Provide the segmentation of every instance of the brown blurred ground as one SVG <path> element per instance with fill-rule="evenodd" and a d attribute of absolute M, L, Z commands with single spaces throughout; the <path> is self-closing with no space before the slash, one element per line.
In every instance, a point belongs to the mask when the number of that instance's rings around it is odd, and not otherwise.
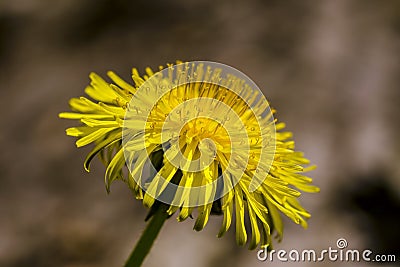
<path fill-rule="evenodd" d="M 121 266 L 144 226 L 145 210 L 120 181 L 113 184 L 111 195 L 106 195 L 103 182 L 104 167 L 96 163 L 89 174 L 84 172 L 82 162 L 88 149 L 75 149 L 73 139 L 65 136 L 63 130 L 72 124 L 57 118 L 57 112 L 68 110 L 67 99 L 83 94 L 91 70 L 103 75 L 108 70 L 114 70 L 128 80 L 131 67 L 156 67 L 177 60 L 211 60 L 228 64 L 246 73 L 261 87 L 273 106 L 278 109 L 278 119 L 286 122 L 289 130 L 294 131 L 296 144 L 319 168 L 312 174 L 321 190 L 319 195 L 303 195 L 302 200 L 313 216 L 306 231 L 287 220 L 284 241 L 276 245 L 277 249 L 327 248 L 334 245 L 339 236 L 346 238 L 350 247 L 371 248 L 382 253 L 398 253 L 399 231 L 395 214 L 399 213 L 400 159 L 399 126 L 400 68 L 400 1 L 394 1 L 194 1 L 123 1 L 99 0 L 95 1 L 3 0 L 0 5 L 0 111 L 2 115 L 0 138 L 2 149 L 0 160 L 0 266 Z M 257 262 L 256 253 L 235 246 L 233 231 L 222 239 L 215 238 L 221 218 L 213 217 L 204 231 L 199 233 L 192 231 L 193 221 L 178 223 L 171 218 L 167 223 L 144 266 L 219 266 L 273 266 L 281 264 Z M 364 264 L 337 262 L 326 262 L 318 264 L 339 266 Z"/>

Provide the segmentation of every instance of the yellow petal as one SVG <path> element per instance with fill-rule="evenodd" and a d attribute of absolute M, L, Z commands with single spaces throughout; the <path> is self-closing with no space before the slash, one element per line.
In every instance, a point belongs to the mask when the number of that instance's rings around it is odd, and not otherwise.
<path fill-rule="evenodd" d="M 100 138 L 103 137 L 109 132 L 118 128 L 114 127 L 110 127 L 112 128 L 101 128 L 83 137 L 76 141 L 76 143 L 77 147 L 81 147 L 89 144 L 96 141 Z"/>
<path fill-rule="evenodd" d="M 117 85 L 133 94 L 135 93 L 137 89 L 133 87 L 133 86 L 126 82 L 122 79 L 116 74 L 112 71 L 108 71 L 107 74 Z"/>
<path fill-rule="evenodd" d="M 125 164 L 124 153 L 123 149 L 120 149 L 115 155 L 109 164 L 106 170 L 105 177 L 105 181 L 107 192 L 109 192 L 111 183 L 115 180 L 121 178 L 120 173 L 122 172 L 122 168 Z"/>
<path fill-rule="evenodd" d="M 90 127 L 100 127 L 104 128 L 113 127 L 121 127 L 121 126 L 117 121 L 113 120 L 100 120 L 89 118 L 84 118 L 80 121 Z"/>
<path fill-rule="evenodd" d="M 225 195 L 223 198 L 223 208 L 222 206 L 223 212 L 223 221 L 217 237 L 222 237 L 229 229 L 232 221 L 233 209 L 233 201 L 228 199 L 230 198 L 230 196 Z"/>
<path fill-rule="evenodd" d="M 95 148 L 88 154 L 84 162 L 84 166 L 85 170 L 89 172 L 90 170 L 90 163 L 91 161 L 94 157 L 96 155 L 103 149 L 114 143 L 119 141 L 122 139 L 122 135 L 121 131 L 117 130 L 114 132 L 110 133 L 110 134 L 107 138 L 96 144 Z"/>
<path fill-rule="evenodd" d="M 192 214 L 193 208 L 194 207 L 182 207 L 182 208 L 179 214 L 179 217 L 177 218 L 178 222 L 181 222 L 185 220 Z"/>
<path fill-rule="evenodd" d="M 107 114 L 87 114 L 77 113 L 67 112 L 63 112 L 59 114 L 59 118 L 70 119 L 78 119 L 78 120 L 86 118 L 89 119 L 113 119 L 114 117 L 114 116 Z"/>
<path fill-rule="evenodd" d="M 176 173 L 178 169 L 167 161 L 153 179 L 146 191 L 143 201 L 144 206 L 148 207 L 148 208 L 152 206 L 155 200 L 154 197 L 157 197 L 161 195 L 161 194 L 167 186 L 168 184 Z"/>
<path fill-rule="evenodd" d="M 144 82 L 144 79 L 141 78 L 139 73 L 137 69 L 135 68 L 133 68 L 132 71 L 132 78 L 135 83 L 136 87 L 140 87 Z"/>
<path fill-rule="evenodd" d="M 261 238 L 260 231 L 258 227 L 257 216 L 253 209 L 253 207 L 249 204 L 248 203 L 248 208 L 250 221 L 251 225 L 252 233 L 249 249 L 252 250 L 256 248 L 260 242 Z"/>
<path fill-rule="evenodd" d="M 197 231 L 199 231 L 203 229 L 207 223 L 208 221 L 212 206 L 212 203 L 209 204 L 201 206 L 198 208 L 199 212 L 198 217 L 196 221 L 193 229 Z"/>
<path fill-rule="evenodd" d="M 240 189 L 235 189 L 235 205 L 236 231 L 236 240 L 238 245 L 242 246 L 246 243 L 247 239 L 247 235 L 244 223 L 244 206 L 242 192 Z"/>
<path fill-rule="evenodd" d="M 268 202 L 266 202 L 266 203 L 268 207 L 274 228 L 276 230 L 279 237 L 279 240 L 281 240 L 283 236 L 283 225 L 282 221 L 281 216 L 278 211 L 276 207 L 272 204 Z"/>
<path fill-rule="evenodd" d="M 78 137 L 82 137 L 90 134 L 96 131 L 99 128 L 95 128 L 84 126 L 80 126 L 82 127 L 73 127 L 66 129 L 66 134 L 69 136 Z"/>

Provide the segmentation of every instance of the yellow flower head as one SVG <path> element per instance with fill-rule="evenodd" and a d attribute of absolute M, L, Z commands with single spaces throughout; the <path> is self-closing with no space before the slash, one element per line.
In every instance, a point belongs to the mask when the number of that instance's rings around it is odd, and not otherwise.
<path fill-rule="evenodd" d="M 252 233 L 249 249 L 271 245 L 271 235 L 274 230 L 282 238 L 283 228 L 280 212 L 305 228 L 310 214 L 300 206 L 297 200 L 301 193 L 297 190 L 308 192 L 319 192 L 318 188 L 310 184 L 312 179 L 301 174 L 314 167 L 303 168 L 310 162 L 299 152 L 295 152 L 291 132 L 281 132 L 285 125 L 276 121 L 267 101 L 257 87 L 249 78 L 233 68 L 221 64 L 208 62 L 188 62 L 161 68 L 156 74 L 148 67 L 143 79 L 135 68 L 132 72 L 134 86 L 124 81 L 112 72 L 107 72 L 113 83 L 109 84 L 96 74 L 90 74 L 91 84 L 84 90 L 91 99 L 83 97 L 71 99 L 70 103 L 73 113 L 61 113 L 59 117 L 80 120 L 82 126 L 67 129 L 67 135 L 79 137 L 76 143 L 78 147 L 93 143 L 95 147 L 86 158 L 84 165 L 88 172 L 90 161 L 98 154 L 107 167 L 105 178 L 107 191 L 111 182 L 117 179 L 125 181 L 147 208 L 156 207 L 155 203 L 163 202 L 169 206 L 167 212 L 171 215 L 179 210 L 178 221 L 182 221 L 191 216 L 198 216 L 193 229 L 200 230 L 204 228 L 211 214 L 223 214 L 223 221 L 218 237 L 222 236 L 230 227 L 234 215 L 238 245 L 244 245 L 248 239 L 245 224 L 245 213 L 249 218 Z"/>

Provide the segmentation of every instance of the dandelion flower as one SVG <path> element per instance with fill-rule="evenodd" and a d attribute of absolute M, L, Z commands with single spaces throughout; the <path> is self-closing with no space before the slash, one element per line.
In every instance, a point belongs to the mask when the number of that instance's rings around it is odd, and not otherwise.
<path fill-rule="evenodd" d="M 236 240 L 239 245 L 244 245 L 248 239 L 247 220 L 250 225 L 251 236 L 249 248 L 272 246 L 271 236 L 274 231 L 281 240 L 283 233 L 282 213 L 305 228 L 310 214 L 297 202 L 301 192 L 319 192 L 318 187 L 311 185 L 312 179 L 302 174 L 314 168 L 301 152 L 295 151 L 291 133 L 282 131 L 286 124 L 277 122 L 267 101 L 252 81 L 235 69 L 221 64 L 206 62 L 179 63 L 170 65 L 155 73 L 148 67 L 144 76 L 140 76 L 135 68 L 132 72 L 133 85 L 124 81 L 112 71 L 107 73 L 113 83 L 108 83 L 95 73 L 90 74 L 91 84 L 84 90 L 90 98 L 83 97 L 70 99 L 70 105 L 73 112 L 61 113 L 59 117 L 81 121 L 81 125 L 67 129 L 67 134 L 78 138 L 75 144 L 79 147 L 94 143 L 94 147 L 85 160 L 84 167 L 89 172 L 91 160 L 98 154 L 106 166 L 105 179 L 107 192 L 113 180 L 124 180 L 132 190 L 136 198 L 141 200 L 146 207 L 153 209 L 160 203 L 166 204 L 168 216 L 177 213 L 177 221 L 183 221 L 190 217 L 195 217 L 194 229 L 198 231 L 205 227 L 211 214 L 221 214 L 223 218 L 218 237 L 223 236 L 230 228 L 235 217 Z"/>

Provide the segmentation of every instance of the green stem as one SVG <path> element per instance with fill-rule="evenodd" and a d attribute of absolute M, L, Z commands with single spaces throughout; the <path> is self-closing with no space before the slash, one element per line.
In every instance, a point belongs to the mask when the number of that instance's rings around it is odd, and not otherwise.
<path fill-rule="evenodd" d="M 149 252 L 160 230 L 168 216 L 164 208 L 159 208 L 152 217 L 150 221 L 141 236 L 130 256 L 124 266 L 125 267 L 137 267 L 141 266 L 145 258 Z"/>

